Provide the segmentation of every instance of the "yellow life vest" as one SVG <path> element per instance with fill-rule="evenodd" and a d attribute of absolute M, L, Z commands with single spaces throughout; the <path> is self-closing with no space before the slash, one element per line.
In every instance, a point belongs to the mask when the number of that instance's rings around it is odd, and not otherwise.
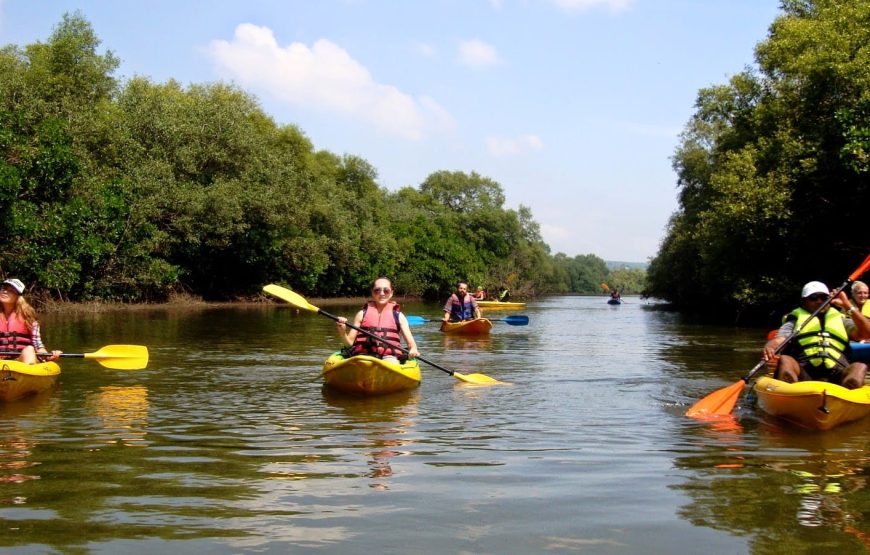
<path fill-rule="evenodd" d="M 798 347 L 798 358 L 808 361 L 814 368 L 823 366 L 829 370 L 842 366 L 848 365 L 846 354 L 849 348 L 849 340 L 842 313 L 831 306 L 822 316 L 823 320 L 818 316 L 809 320 L 811 313 L 802 308 L 798 308 L 787 315 L 786 319 L 795 318 L 795 329 L 800 329 L 799 333 L 794 337 Z"/>

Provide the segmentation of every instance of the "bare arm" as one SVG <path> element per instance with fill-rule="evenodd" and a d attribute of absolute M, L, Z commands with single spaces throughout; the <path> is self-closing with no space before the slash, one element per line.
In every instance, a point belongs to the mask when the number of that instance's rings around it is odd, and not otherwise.
<path fill-rule="evenodd" d="M 399 317 L 400 331 L 407 345 L 409 358 L 415 358 L 420 354 L 410 329 L 408 322 L 404 314 L 400 313 Z"/>

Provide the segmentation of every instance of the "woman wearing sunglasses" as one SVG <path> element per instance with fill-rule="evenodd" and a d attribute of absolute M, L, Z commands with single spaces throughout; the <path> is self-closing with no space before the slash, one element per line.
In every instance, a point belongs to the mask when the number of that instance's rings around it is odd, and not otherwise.
<path fill-rule="evenodd" d="M 404 357 L 404 352 L 389 345 L 400 345 L 400 337 L 405 339 L 409 358 L 416 358 L 419 353 L 407 320 L 397 303 L 391 301 L 393 293 L 392 283 L 388 278 L 382 277 L 375 280 L 372 289 L 372 298 L 356 315 L 352 324 L 383 339 L 380 341 L 346 326 L 347 319 L 341 316 L 337 320 L 338 329 L 344 343 L 352 348 L 351 355 L 363 354 L 385 359 L 399 359 Z"/>
<path fill-rule="evenodd" d="M 791 383 L 810 380 L 831 382 L 853 389 L 863 386 L 867 368 L 866 364 L 859 362 L 850 363 L 846 355 L 850 340 L 857 341 L 870 338 L 870 321 L 856 309 L 842 290 L 827 306 L 822 306 L 830 297 L 829 289 L 823 282 L 813 281 L 803 287 L 801 295 L 801 306 L 785 316 L 783 324 L 773 338 L 764 347 L 762 356 L 777 379 Z M 778 357 L 774 351 L 798 328 L 800 332 L 790 342 Z M 818 315 L 809 318 L 822 307 Z"/>

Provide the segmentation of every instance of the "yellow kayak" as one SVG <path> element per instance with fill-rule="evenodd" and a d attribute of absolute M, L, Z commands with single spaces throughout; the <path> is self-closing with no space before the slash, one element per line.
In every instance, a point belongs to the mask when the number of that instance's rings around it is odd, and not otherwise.
<path fill-rule="evenodd" d="M 44 362 L 33 365 L 11 360 L 0 360 L 0 402 L 12 401 L 48 390 L 56 385 L 61 371 L 59 365 L 53 362 Z"/>
<path fill-rule="evenodd" d="M 346 392 L 369 395 L 379 395 L 412 389 L 419 386 L 421 379 L 421 373 L 418 362 L 414 359 L 409 359 L 403 364 L 383 360 L 376 357 L 361 355 L 354 356 L 347 358 L 338 352 L 332 355 L 325 361 L 322 373 L 325 384 L 332 388 Z"/>
<path fill-rule="evenodd" d="M 485 318 L 480 318 L 476 319 L 457 322 L 442 322 L 440 330 L 445 333 L 468 335 L 477 335 L 488 334 L 492 327 L 492 322 Z"/>
<path fill-rule="evenodd" d="M 832 383 L 816 381 L 805 381 L 794 383 L 788 383 L 765 376 L 758 379 L 754 386 L 754 391 L 757 396 L 759 406 L 764 412 L 790 421 L 811 429 L 827 430 L 842 424 L 860 419 L 870 414 L 870 385 L 853 390 Z"/>
<path fill-rule="evenodd" d="M 482 309 L 494 310 L 521 309 L 525 308 L 526 304 L 525 302 L 511 302 L 489 301 L 477 301 L 477 305 Z"/>

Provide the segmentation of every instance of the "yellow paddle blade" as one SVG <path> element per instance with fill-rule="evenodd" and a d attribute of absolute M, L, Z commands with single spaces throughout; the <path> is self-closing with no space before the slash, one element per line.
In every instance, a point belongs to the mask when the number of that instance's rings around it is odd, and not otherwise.
<path fill-rule="evenodd" d="M 711 417 L 727 415 L 731 413 L 746 383 L 743 379 L 731 385 L 713 392 L 700 400 L 687 410 L 685 415 L 690 417 L 702 419 L 706 417 Z"/>
<path fill-rule="evenodd" d="M 489 385 L 506 384 L 506 382 L 502 382 L 496 379 L 483 374 L 477 373 L 465 375 L 457 372 L 453 372 L 452 376 L 464 382 L 476 385 Z"/>
<path fill-rule="evenodd" d="M 263 287 L 263 291 L 269 294 L 287 302 L 299 308 L 314 312 L 319 312 L 319 308 L 308 303 L 305 298 L 289 289 L 275 284 L 270 284 Z"/>
<path fill-rule="evenodd" d="M 83 358 L 90 359 L 94 359 L 103 366 L 114 369 L 122 369 L 129 370 L 146 368 L 149 358 L 147 347 L 139 345 L 109 345 L 104 347 L 93 353 L 85 353 Z"/>

